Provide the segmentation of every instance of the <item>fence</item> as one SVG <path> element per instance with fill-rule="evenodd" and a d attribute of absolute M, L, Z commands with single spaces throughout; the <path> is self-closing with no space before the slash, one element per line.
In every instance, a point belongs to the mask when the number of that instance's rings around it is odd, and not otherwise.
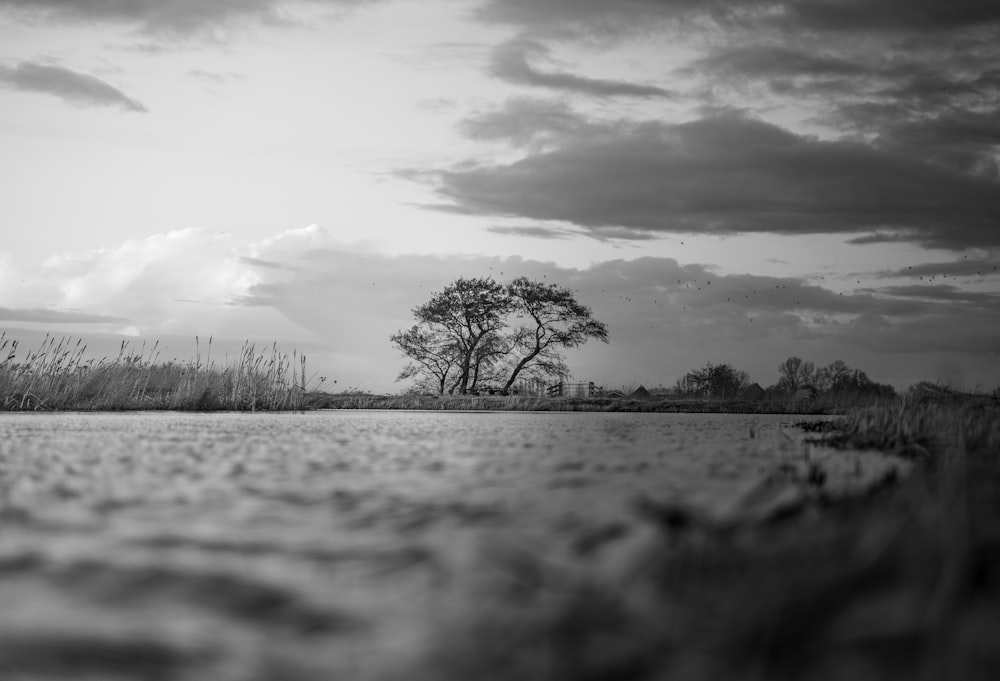
<path fill-rule="evenodd" d="M 530 378 L 526 379 L 519 379 L 512 385 L 510 393 L 519 395 L 541 396 L 546 394 L 547 387 L 543 379 L 539 378 Z"/>
<path fill-rule="evenodd" d="M 561 382 L 547 387 L 545 393 L 549 397 L 590 397 L 599 396 L 603 391 L 592 382 L 586 383 L 563 383 Z"/>

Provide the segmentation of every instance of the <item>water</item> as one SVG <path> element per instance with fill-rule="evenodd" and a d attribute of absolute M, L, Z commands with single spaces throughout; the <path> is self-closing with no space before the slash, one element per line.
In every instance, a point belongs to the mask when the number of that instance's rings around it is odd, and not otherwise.
<path fill-rule="evenodd" d="M 851 493 L 904 464 L 877 454 L 828 452 L 804 444 L 794 416 L 694 414 L 492 413 L 331 411 L 293 414 L 0 414 L 0 679 L 205 679 L 421 678 L 456 623 L 501 597 L 497 580 L 507 583 L 525 558 L 571 579 L 627 586 L 628 576 L 650 541 L 663 540 L 653 511 L 680 507 L 710 523 L 747 522 L 793 508 L 815 491 L 818 470 L 825 494 Z"/>

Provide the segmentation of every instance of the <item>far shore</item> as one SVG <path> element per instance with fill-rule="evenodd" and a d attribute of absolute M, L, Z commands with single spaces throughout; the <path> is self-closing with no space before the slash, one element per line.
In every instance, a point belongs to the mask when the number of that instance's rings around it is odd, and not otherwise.
<path fill-rule="evenodd" d="M 853 408 L 874 405 L 877 401 L 839 400 L 819 398 L 803 400 L 782 399 L 750 401 L 715 399 L 697 399 L 655 396 L 642 399 L 623 397 L 561 397 L 478 395 L 441 395 L 427 394 L 405 395 L 382 395 L 362 393 L 342 393 L 308 392 L 304 399 L 306 409 L 370 409 L 403 410 L 502 411 L 640 412 L 671 413 L 797 414 L 802 415 L 843 415 Z"/>

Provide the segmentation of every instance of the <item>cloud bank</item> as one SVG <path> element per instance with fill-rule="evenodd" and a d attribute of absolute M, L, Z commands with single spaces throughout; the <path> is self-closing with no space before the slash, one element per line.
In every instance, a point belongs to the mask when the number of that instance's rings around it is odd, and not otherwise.
<path fill-rule="evenodd" d="M 121 108 L 127 111 L 144 113 L 148 110 L 143 104 L 102 80 L 93 76 L 58 66 L 45 65 L 31 62 L 22 62 L 13 68 L 0 65 L 0 83 L 17 90 L 50 94 L 70 103 L 85 106 L 105 106 Z"/>
<path fill-rule="evenodd" d="M 304 0 L 298 4 L 280 0 L 5 0 L 0 0 L 0 10 L 46 22 L 79 23 L 110 23 L 133 27 L 146 34 L 170 37 L 180 37 L 199 34 L 213 28 L 259 23 L 278 25 L 291 22 L 294 5 L 307 5 L 337 9 L 347 9 L 357 7 L 372 0 Z"/>
<path fill-rule="evenodd" d="M 654 121 L 599 123 L 557 107 L 525 120 L 524 103 L 515 103 L 466 122 L 465 129 L 478 137 L 507 137 L 514 146 L 542 138 L 551 142 L 549 148 L 533 150 L 519 160 L 504 164 L 465 164 L 427 176 L 441 198 L 463 212 L 569 222 L 594 230 L 617 226 L 653 233 L 702 233 L 722 235 L 744 233 L 808 234 L 823 233 L 857 234 L 879 230 L 895 230 L 924 245 L 947 248 L 1000 247 L 1000 192 L 993 180 L 926 162 L 901 153 L 850 140 L 827 140 L 796 134 L 776 125 L 735 112 L 724 112 L 688 122 L 673 124 Z M 535 129 L 524 128 L 529 119 Z"/>
<path fill-rule="evenodd" d="M 564 103 L 521 99 L 467 117 L 460 129 L 471 138 L 506 142 L 527 152 L 517 161 L 492 164 L 478 160 L 426 175 L 450 209 L 470 213 L 573 222 L 589 230 L 623 228 L 655 234 L 668 232 L 809 234 L 834 232 L 861 243 L 895 240 L 948 249 L 997 246 L 1000 190 L 1000 6 L 975 0 L 942 3 L 931 0 L 767 0 L 751 3 L 695 2 L 691 0 L 486 0 L 475 12 L 479 21 L 516 29 L 518 37 L 496 47 L 488 71 L 510 82 L 594 96 L 604 95 L 601 88 L 540 70 L 531 61 L 549 57 L 549 43 L 571 43 L 582 49 L 615 50 L 656 36 L 688 46 L 697 56 L 664 69 L 663 80 L 684 83 L 672 101 L 690 107 L 685 118 L 608 121 L 568 109 Z M 820 137 L 804 133 L 808 127 L 824 131 Z"/>

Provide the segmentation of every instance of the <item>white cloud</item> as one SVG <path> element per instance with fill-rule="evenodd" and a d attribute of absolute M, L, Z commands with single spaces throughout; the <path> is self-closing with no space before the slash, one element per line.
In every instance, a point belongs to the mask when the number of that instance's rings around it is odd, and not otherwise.
<path fill-rule="evenodd" d="M 223 304 L 256 282 L 251 273 L 238 260 L 230 244 L 202 230 L 189 228 L 151 236 L 144 239 L 127 241 L 113 248 L 102 248 L 80 253 L 66 253 L 49 258 L 44 264 L 45 275 L 60 282 L 61 304 L 71 307 L 92 307 L 113 308 L 155 327 L 155 318 L 170 311 L 179 300 L 194 300 L 211 304 Z"/>
<path fill-rule="evenodd" d="M 42 307 L 60 310 L 72 310 L 127 319 L 126 324 L 104 325 L 106 331 L 133 335 L 175 331 L 182 327 L 208 323 L 219 315 L 219 310 L 261 281 L 253 269 L 240 262 L 238 253 L 228 239 L 201 229 L 189 228 L 126 241 L 116 246 L 56 254 L 45 259 L 38 268 L 25 267 L 7 274 L 7 279 L 17 279 L 16 286 L 4 287 L 0 302 L 9 307 Z"/>

